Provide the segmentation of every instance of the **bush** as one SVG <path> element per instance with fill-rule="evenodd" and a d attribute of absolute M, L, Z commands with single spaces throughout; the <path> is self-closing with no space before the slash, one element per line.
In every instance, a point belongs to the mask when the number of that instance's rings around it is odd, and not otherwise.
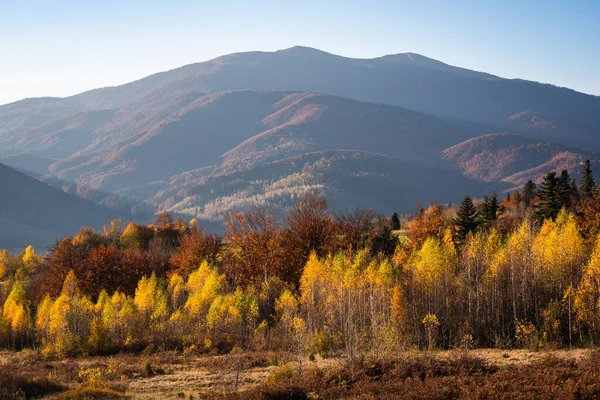
<path fill-rule="evenodd" d="M 53 397 L 53 400 L 93 400 L 118 399 L 127 398 L 121 393 L 113 390 L 109 388 L 88 386 L 83 385 L 76 388 L 60 394 L 60 395 Z"/>
<path fill-rule="evenodd" d="M 0 367 L 0 398 L 2 399 L 37 398 L 43 397 L 52 394 L 66 390 L 64 386 L 47 378 L 41 377 L 37 377 L 29 378 L 17 373 L 10 371 L 5 367 Z"/>
<path fill-rule="evenodd" d="M 294 375 L 294 369 L 293 365 L 288 363 L 284 365 L 277 367 L 271 372 L 267 378 L 267 384 L 279 384 L 284 382 L 288 382 L 292 380 Z"/>

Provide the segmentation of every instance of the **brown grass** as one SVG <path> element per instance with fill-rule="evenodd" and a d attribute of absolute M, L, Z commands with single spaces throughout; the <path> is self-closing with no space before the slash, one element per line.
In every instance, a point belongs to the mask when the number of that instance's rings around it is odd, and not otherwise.
<path fill-rule="evenodd" d="M 465 352 L 403 355 L 396 358 L 374 363 L 365 362 L 349 363 L 338 369 L 325 370 L 318 368 L 312 368 L 302 375 L 297 375 L 283 382 L 264 383 L 242 393 L 230 394 L 220 398 L 245 399 L 274 399 L 278 398 L 301 399 L 317 398 L 322 399 L 364 398 L 373 399 L 420 398 L 433 399 L 478 399 L 485 398 L 510 399 L 533 398 L 545 399 L 564 398 L 592 399 L 600 397 L 600 371 L 597 366 L 600 359 L 600 352 L 595 352 L 581 358 L 546 354 L 542 354 L 531 361 L 509 365 L 489 362 L 484 359 Z"/>
<path fill-rule="evenodd" d="M 65 387 L 61 384 L 45 377 L 28 376 L 14 370 L 7 366 L 0 366 L 0 399 L 38 398 L 65 390 Z"/>
<path fill-rule="evenodd" d="M 32 352 L 0 353 L 0 387 L 3 391 L 0 398 L 12 399 L 18 391 L 28 398 L 55 395 L 57 399 L 132 398 L 150 399 L 205 398 L 228 399 L 288 399 L 386 398 L 432 398 L 436 399 L 477 398 L 595 398 L 600 397 L 600 351 L 593 352 L 581 350 L 546 352 L 484 349 L 471 351 L 405 352 L 378 362 L 366 360 L 352 362 L 342 359 L 299 360 L 291 354 L 264 352 L 250 352 L 224 356 L 188 353 L 160 352 L 150 355 L 121 354 L 114 357 L 84 357 L 76 359 L 47 360 Z"/>

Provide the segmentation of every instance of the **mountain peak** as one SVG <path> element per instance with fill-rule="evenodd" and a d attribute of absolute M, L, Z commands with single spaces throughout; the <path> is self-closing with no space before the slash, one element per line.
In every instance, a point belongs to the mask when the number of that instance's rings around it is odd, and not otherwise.
<path fill-rule="evenodd" d="M 345 58 L 345 57 L 337 55 L 318 49 L 306 46 L 297 45 L 286 49 L 278 50 L 274 53 L 284 54 L 288 54 L 297 56 L 312 57 L 328 57 Z"/>

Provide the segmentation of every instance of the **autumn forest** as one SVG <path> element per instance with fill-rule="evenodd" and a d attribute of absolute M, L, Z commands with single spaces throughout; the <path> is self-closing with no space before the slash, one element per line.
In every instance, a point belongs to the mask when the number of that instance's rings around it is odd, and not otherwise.
<path fill-rule="evenodd" d="M 266 208 L 231 212 L 227 215 L 223 237 L 204 231 L 195 220 L 188 222 L 162 214 L 149 226 L 113 220 L 100 232 L 83 227 L 76 236 L 62 238 L 43 256 L 29 246 L 23 254 L 0 253 L 1 294 L 0 346 L 12 350 L 31 348 L 53 357 L 138 352 L 147 349 L 193 349 L 200 352 L 228 353 L 235 349 L 286 350 L 311 356 L 380 357 L 400 349 L 469 348 L 481 347 L 547 349 L 595 346 L 600 338 L 600 200 L 588 163 L 584 164 L 581 185 L 570 179 L 567 171 L 548 173 L 540 185 L 528 182 L 522 190 L 500 196 L 495 193 L 477 202 L 467 196 L 459 207 L 433 204 L 419 208 L 414 215 L 385 217 L 365 208 L 345 213 L 330 213 L 325 200 L 313 195 L 302 196 L 283 218 Z"/>

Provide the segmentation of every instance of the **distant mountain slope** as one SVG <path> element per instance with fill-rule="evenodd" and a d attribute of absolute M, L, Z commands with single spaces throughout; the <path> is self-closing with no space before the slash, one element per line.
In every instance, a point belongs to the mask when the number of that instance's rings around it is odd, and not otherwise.
<path fill-rule="evenodd" d="M 79 112 L 85 109 L 85 106 L 81 104 L 76 100 L 71 99 L 49 98 L 38 98 L 28 99 L 0 106 L 0 145 L 0 155 L 12 154 L 16 151 L 18 154 L 22 150 L 13 148 L 11 140 L 18 138 L 18 134 L 29 130 L 44 124 L 55 119 Z"/>
<path fill-rule="evenodd" d="M 510 187 L 505 184 L 487 184 L 466 178 L 455 172 L 415 164 L 379 154 L 349 150 L 328 150 L 308 153 L 258 165 L 251 169 L 201 178 L 194 185 L 183 179 L 170 184 L 168 189 L 156 196 L 155 200 L 165 209 L 186 215 L 195 215 L 208 220 L 218 220 L 226 211 L 260 205 L 267 205 L 280 211 L 293 205 L 298 197 L 309 191 L 325 196 L 334 210 L 351 210 L 359 206 L 368 207 L 387 213 L 396 210 L 413 211 L 418 204 L 426 205 L 431 201 L 460 201 L 466 192 L 480 197 L 483 193 Z"/>
<path fill-rule="evenodd" d="M 12 250 L 21 249 L 30 244 L 37 248 L 40 253 L 62 236 L 75 234 L 81 226 L 91 226 L 99 229 L 106 221 L 114 216 L 111 211 L 87 201 L 77 198 L 45 184 L 25 174 L 0 164 L 0 180 L 2 187 L 0 194 L 0 249 L 7 248 Z"/>
<path fill-rule="evenodd" d="M 598 160 L 598 154 L 570 149 L 552 142 L 536 141 L 512 134 L 502 133 L 495 133 L 470 139 L 442 151 L 442 158 L 462 171 L 465 176 L 486 182 L 499 181 L 521 185 L 529 179 L 540 181 L 543 175 L 550 170 L 560 171 L 567 168 L 573 176 L 579 173 L 581 163 L 587 159 Z"/>
<path fill-rule="evenodd" d="M 0 163 L 4 164 L 8 166 L 36 176 L 48 174 L 50 166 L 58 160 L 25 153 L 21 153 L 10 156 L 0 157 Z"/>
<path fill-rule="evenodd" d="M 501 129 L 517 129 L 522 133 L 533 137 L 559 141 L 569 146 L 592 146 L 600 150 L 600 118 L 600 98 L 550 85 L 516 79 L 505 79 L 491 75 L 455 67 L 412 53 L 397 54 L 371 59 L 351 59 L 304 47 L 295 47 L 275 52 L 253 52 L 233 54 L 154 75 L 120 87 L 101 89 L 74 96 L 71 101 L 106 108 L 122 106 L 132 99 L 142 98 L 158 88 L 174 93 L 196 90 L 215 92 L 227 90 L 254 89 L 282 89 L 326 93 L 366 101 L 391 104 L 426 113 L 489 126 L 491 131 Z M 554 126 L 552 130 L 540 131 L 538 127 L 515 123 L 514 116 L 526 111 Z"/>
<path fill-rule="evenodd" d="M 569 89 L 517 79 L 508 79 L 452 66 L 414 53 L 395 54 L 371 59 L 352 59 L 304 47 L 294 47 L 274 52 L 257 52 L 237 53 L 163 72 L 120 86 L 93 90 L 64 99 L 30 99 L 0 107 L 0 134 L 21 132 L 57 118 L 82 111 L 125 110 L 128 115 L 135 109 L 136 118 L 122 120 L 133 122 L 146 119 L 162 107 L 165 111 L 176 112 L 169 106 L 179 100 L 197 96 L 198 92 L 219 92 L 233 90 L 288 90 L 324 93 L 365 101 L 395 105 L 485 129 L 484 133 L 502 130 L 511 130 L 533 138 L 557 141 L 570 146 L 585 146 L 600 150 L 600 97 L 582 94 Z M 127 124 L 114 124 L 110 129 L 111 135 L 128 130 Z M 27 149 L 19 148 L 17 152 L 31 152 Z"/>
<path fill-rule="evenodd" d="M 93 90 L 63 99 L 49 98 L 29 99 L 0 107 L 0 155 L 23 170 L 50 171 L 43 179 L 71 193 L 77 193 L 103 204 L 128 206 L 130 200 L 155 202 L 164 208 L 180 211 L 198 210 L 199 214 L 212 218 L 233 204 L 242 204 L 254 196 L 279 199 L 285 206 L 287 197 L 275 194 L 283 184 L 285 193 L 302 193 L 305 181 L 318 186 L 341 207 L 361 200 L 385 210 L 418 201 L 427 202 L 431 196 L 442 203 L 461 194 L 522 184 L 527 178 L 539 179 L 547 169 L 576 169 L 582 158 L 598 159 L 591 151 L 600 150 L 600 98 L 545 84 L 498 77 L 453 66 L 414 53 L 396 54 L 370 59 L 352 59 L 301 46 L 279 51 L 237 53 L 167 71 L 120 86 Z M 320 164 L 306 169 L 302 160 L 318 156 Z M 480 136 L 504 130 L 521 136 Z M 421 190 L 421 179 L 426 179 L 430 195 Z M 384 181 L 395 194 L 391 197 L 382 189 Z M 269 177 L 258 179 L 262 171 L 271 171 Z M 44 159 L 57 160 L 46 167 Z M 406 190 L 414 185 L 414 196 Z"/>
<path fill-rule="evenodd" d="M 375 152 L 403 159 L 422 159 L 466 138 L 456 128 L 438 119 L 397 107 L 354 101 L 333 96 L 285 91 L 234 91 L 209 94 L 199 98 L 152 127 L 92 152 L 83 152 L 56 163 L 49 169 L 59 177 L 93 187 L 116 190 L 166 179 L 186 171 L 212 166 L 221 170 L 233 171 L 250 167 L 256 164 L 314 151 L 336 148 Z"/>

